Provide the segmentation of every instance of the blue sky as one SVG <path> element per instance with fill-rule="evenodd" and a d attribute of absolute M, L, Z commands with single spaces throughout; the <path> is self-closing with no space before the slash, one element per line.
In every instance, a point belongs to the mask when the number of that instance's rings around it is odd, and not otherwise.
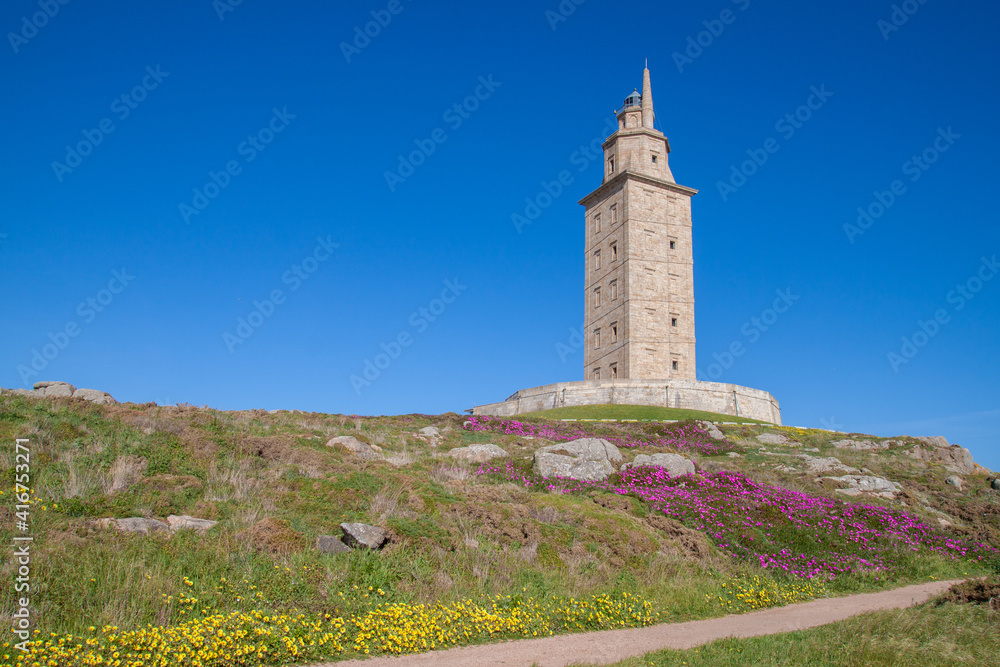
<path fill-rule="evenodd" d="M 583 318 L 583 215 L 577 201 L 601 182 L 601 166 L 579 149 L 606 136 L 611 113 L 640 82 L 644 59 L 649 58 L 658 125 L 671 139 L 671 166 L 677 182 L 700 190 L 693 203 L 697 334 L 700 377 L 767 389 L 781 401 L 785 423 L 884 434 L 940 434 L 971 448 L 978 462 L 1000 469 L 1000 284 L 991 261 L 1000 251 L 996 206 L 998 6 L 979 2 L 876 2 L 768 3 L 752 0 L 677 3 L 533 2 L 434 3 L 409 0 L 343 3 L 198 1 L 101 3 L 13 0 L 0 9 L 3 140 L 0 269 L 4 288 L 0 386 L 21 387 L 52 378 L 111 392 L 118 400 L 365 414 L 460 411 L 544 383 L 583 379 L 582 351 L 566 353 Z M 368 385 L 351 382 L 384 347 L 395 357 Z M 519 230 L 512 219 L 531 202 L 549 204 Z M 779 291 L 794 298 L 792 307 L 775 319 L 768 312 Z M 747 351 L 731 361 L 724 353 L 736 341 Z M 550 184 L 565 170 L 572 178 L 560 191 Z"/>

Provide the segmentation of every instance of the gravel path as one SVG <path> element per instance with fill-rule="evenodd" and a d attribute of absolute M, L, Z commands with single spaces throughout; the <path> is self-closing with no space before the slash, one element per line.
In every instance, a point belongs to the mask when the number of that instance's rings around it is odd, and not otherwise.
<path fill-rule="evenodd" d="M 521 667 L 561 667 L 577 663 L 605 665 L 666 648 L 687 649 L 726 637 L 748 637 L 782 633 L 824 625 L 867 612 L 903 608 L 924 602 L 960 580 L 925 583 L 882 592 L 824 599 L 719 618 L 638 628 L 563 635 L 531 640 L 518 640 L 403 656 L 344 661 L 310 666 L 317 667 L 479 667 L 498 665 Z"/>

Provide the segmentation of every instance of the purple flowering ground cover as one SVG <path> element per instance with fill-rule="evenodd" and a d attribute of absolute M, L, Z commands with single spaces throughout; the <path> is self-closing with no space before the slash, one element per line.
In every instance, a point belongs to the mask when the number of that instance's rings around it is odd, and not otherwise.
<path fill-rule="evenodd" d="M 596 491 L 633 496 L 648 503 L 651 511 L 660 512 L 708 535 L 719 549 L 733 557 L 801 578 L 831 580 L 843 574 L 864 572 L 890 575 L 907 559 L 936 553 L 949 559 L 993 560 L 998 550 L 986 544 L 962 540 L 930 526 L 907 512 L 873 505 L 855 504 L 757 483 L 743 475 L 726 471 L 673 479 L 660 467 L 633 468 L 602 482 L 582 482 L 563 478 L 537 479 L 511 461 L 502 466 L 481 466 L 477 474 L 498 477 L 534 490 L 561 493 Z"/>
<path fill-rule="evenodd" d="M 725 441 L 718 441 L 709 437 L 696 421 L 673 423 L 589 422 L 584 423 L 570 422 L 523 422 L 511 419 L 485 416 L 473 416 L 466 421 L 464 429 L 475 432 L 486 432 L 535 437 L 557 442 L 569 441 L 580 438 L 593 437 L 603 438 L 621 448 L 654 447 L 670 448 L 682 452 L 696 452 L 710 456 L 740 449 Z"/>
<path fill-rule="evenodd" d="M 580 482 L 563 478 L 540 479 L 511 461 L 504 466 L 481 466 L 477 474 L 500 478 L 539 491 L 566 493 L 596 491 L 633 496 L 645 501 L 651 509 L 703 532 L 726 554 L 766 569 L 808 579 L 818 577 L 829 581 L 844 574 L 861 573 L 890 576 L 919 558 L 935 554 L 949 560 L 968 559 L 980 561 L 997 559 L 998 550 L 988 544 L 957 538 L 903 510 L 865 504 L 857 504 L 758 483 L 740 473 L 724 471 L 672 479 L 659 467 L 634 468 L 601 482 Z M 673 424 L 569 423 L 533 423 L 501 418 L 476 416 L 466 422 L 465 429 L 534 437 L 559 442 L 585 437 L 602 437 L 623 448 L 656 447 L 714 456 L 735 449 L 731 444 L 711 440 L 696 421 Z"/>

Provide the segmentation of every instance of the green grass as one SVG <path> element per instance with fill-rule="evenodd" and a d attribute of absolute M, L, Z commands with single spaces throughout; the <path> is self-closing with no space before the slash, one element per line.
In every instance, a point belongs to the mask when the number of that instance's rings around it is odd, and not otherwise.
<path fill-rule="evenodd" d="M 363 591 L 383 589 L 378 601 L 434 604 L 499 595 L 582 596 L 627 592 L 650 601 L 666 621 L 694 620 L 728 613 L 718 601 L 726 581 L 738 576 L 781 577 L 729 559 L 712 546 L 702 553 L 647 522 L 648 506 L 637 499 L 610 495 L 541 493 L 475 475 L 475 468 L 440 455 L 471 442 L 492 442 L 504 448 L 525 474 L 530 474 L 530 454 L 547 441 L 508 434 L 465 431 L 460 415 L 371 417 L 255 411 L 226 412 L 190 407 L 96 406 L 75 401 L 47 401 L 0 395 L 0 440 L 31 439 L 33 485 L 38 500 L 32 506 L 34 600 L 40 631 L 81 634 L 91 625 L 130 628 L 176 624 L 187 619 L 176 601 L 183 592 L 221 611 L 277 610 L 353 614 L 365 612 L 373 602 Z M 163 519 L 169 514 L 189 514 L 221 522 L 206 535 L 138 536 L 98 528 L 95 518 L 145 516 Z M 313 548 L 318 534 L 337 534 L 342 521 L 359 521 L 389 528 L 393 542 L 380 553 L 321 554 Z M 919 580 L 974 574 L 969 564 L 925 556 L 891 580 L 845 579 L 830 591 L 874 590 Z M 968 508 L 968 517 L 997 516 L 1000 494 L 971 488 L 960 496 L 940 482 L 941 500 L 928 491 L 931 503 L 956 514 Z M 602 406 L 611 413 L 576 418 L 745 420 L 709 413 L 634 406 Z M 330 437 L 346 434 L 412 461 L 398 467 L 384 461 L 364 461 L 324 444 Z M 5 480 L 0 498 L 0 542 L 12 543 L 14 522 L 9 491 L 16 473 L 12 447 L 0 449 L 0 473 Z M 747 456 L 736 458 L 721 456 L 711 463 L 767 480 L 772 459 Z M 733 441 L 760 433 L 760 426 L 723 427 Z M 816 431 L 806 441 L 831 452 L 834 435 Z M 442 429 L 436 446 L 416 436 L 428 424 Z M 10 615 L 15 603 L 11 593 L 0 595 L 0 620 Z M 810 477 L 793 480 L 804 492 L 820 491 Z M 839 456 L 867 456 L 836 449 Z M 259 527 L 269 519 L 270 534 Z M 537 414 L 550 419 L 557 411 Z"/>
<path fill-rule="evenodd" d="M 562 419 L 602 419 L 625 420 L 651 420 L 655 421 L 674 420 L 678 421 L 691 420 L 704 420 L 714 422 L 729 422 L 763 424 L 768 423 L 753 419 L 704 411 L 648 406 L 611 404 L 607 405 L 574 406 L 523 414 L 521 418 L 536 418 L 557 420 Z"/>
<path fill-rule="evenodd" d="M 904 610 L 872 613 L 809 630 L 752 638 L 719 640 L 694 649 L 658 651 L 617 663 L 613 667 L 699 667 L 809 665 L 819 667 L 915 666 L 930 667 L 949 665 L 995 665 L 1000 649 L 1000 614 L 981 605 L 928 603 L 921 606 Z"/>

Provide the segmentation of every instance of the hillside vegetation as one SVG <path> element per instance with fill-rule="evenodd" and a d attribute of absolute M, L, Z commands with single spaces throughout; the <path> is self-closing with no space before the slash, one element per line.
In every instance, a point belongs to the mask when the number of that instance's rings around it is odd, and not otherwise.
<path fill-rule="evenodd" d="M 877 447 L 871 451 L 833 446 L 844 434 L 759 425 L 723 426 L 724 439 L 715 439 L 699 424 L 560 422 L 534 417 L 521 421 L 441 415 L 374 417 L 258 411 L 224 412 L 190 406 L 96 405 L 76 399 L 36 399 L 0 395 L 1 465 L 9 481 L 0 497 L 0 541 L 15 537 L 14 438 L 28 438 L 31 452 L 32 615 L 38 632 L 31 657 L 22 656 L 8 641 L 0 650 L 1 664 L 122 664 L 280 665 L 567 632 L 703 618 L 802 600 L 943 578 L 984 575 L 1000 567 L 1000 498 L 984 468 L 963 475 L 963 490 L 944 482 L 953 473 L 919 451 L 927 446 L 913 438 L 862 438 Z M 697 473 L 672 478 L 659 468 L 637 467 L 594 482 L 538 478 L 531 467 L 534 451 L 545 445 L 591 436 L 604 438 L 618 446 L 628 461 L 638 454 L 679 453 L 695 462 Z M 344 521 L 385 528 L 390 540 L 382 550 L 324 554 L 315 547 L 320 535 L 339 535 Z M 211 530 L 140 533 L 118 531 L 102 518 L 163 518 L 181 514 L 219 522 Z M 836 493 L 845 470 L 895 481 L 902 491 L 884 496 Z M 450 457 L 449 450 L 478 443 L 495 443 L 509 455 L 480 464 Z M 3 586 L 0 615 L 7 626 L 17 604 L 11 585 Z M 370 458 L 328 441 L 349 435 L 375 452 Z M 3 578 L 13 580 L 14 564 L 4 559 Z M 771 433 L 771 445 L 756 439 Z"/>

